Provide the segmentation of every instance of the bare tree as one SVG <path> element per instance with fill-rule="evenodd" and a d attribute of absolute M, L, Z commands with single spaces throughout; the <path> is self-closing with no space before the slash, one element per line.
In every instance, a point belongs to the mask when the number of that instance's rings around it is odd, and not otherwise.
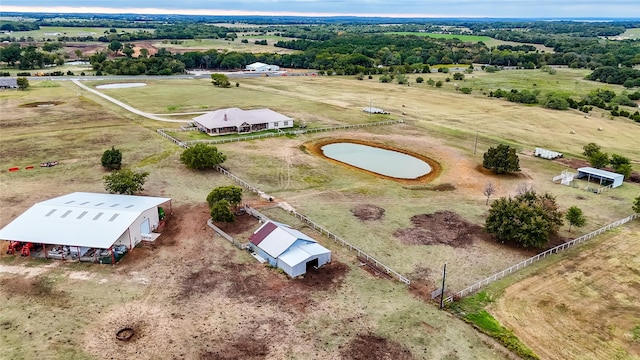
<path fill-rule="evenodd" d="M 490 181 L 486 183 L 484 188 L 483 193 L 487 197 L 485 205 L 488 205 L 489 200 L 491 195 L 492 195 L 496 192 L 497 188 L 495 183 Z"/>
<path fill-rule="evenodd" d="M 518 185 L 516 189 L 516 192 L 518 196 L 523 195 L 529 192 L 533 191 L 533 185 L 531 184 L 526 183 L 522 183 Z"/>

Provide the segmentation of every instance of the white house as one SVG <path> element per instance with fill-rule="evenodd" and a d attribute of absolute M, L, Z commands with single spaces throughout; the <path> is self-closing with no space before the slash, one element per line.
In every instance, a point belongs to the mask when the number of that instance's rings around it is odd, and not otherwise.
<path fill-rule="evenodd" d="M 0 240 L 7 240 L 13 242 L 30 243 L 36 245 L 35 250 L 43 249 L 45 257 L 55 257 L 48 254 L 52 250 L 46 245 L 53 245 L 65 248 L 70 257 L 80 258 L 90 249 L 96 249 L 110 257 L 114 263 L 114 251 L 115 247 L 131 249 L 144 240 L 153 240 L 160 235 L 153 232 L 160 226 L 164 216 L 164 209 L 159 209 L 160 205 L 171 206 L 171 198 L 76 192 L 37 203 L 0 230 Z"/>
<path fill-rule="evenodd" d="M 269 109 L 244 110 L 237 108 L 228 108 L 214 111 L 194 118 L 193 120 L 196 126 L 202 131 L 210 135 L 217 135 L 233 133 L 246 133 L 272 129 L 292 128 L 294 124 L 293 119 L 284 115 Z"/>
<path fill-rule="evenodd" d="M 255 253 L 257 258 L 261 258 L 269 262 L 270 265 L 281 269 L 288 275 L 293 278 L 305 274 L 309 267 L 318 268 L 326 264 L 331 262 L 331 251 L 318 244 L 316 241 L 305 234 L 286 225 L 278 223 L 272 221 L 268 221 L 255 231 L 249 238 L 249 247 Z"/>
<path fill-rule="evenodd" d="M 276 65 L 272 65 L 259 62 L 255 62 L 246 66 L 245 70 L 248 71 L 258 72 L 262 72 L 279 71 L 280 67 Z"/>

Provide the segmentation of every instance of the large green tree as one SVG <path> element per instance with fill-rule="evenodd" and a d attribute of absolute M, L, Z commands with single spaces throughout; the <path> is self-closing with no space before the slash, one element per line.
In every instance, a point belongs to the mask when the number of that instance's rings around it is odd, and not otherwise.
<path fill-rule="evenodd" d="M 101 159 L 101 163 L 104 168 L 111 170 L 120 170 L 122 163 L 122 153 L 120 150 L 116 149 L 112 146 L 112 148 L 104 151 Z"/>
<path fill-rule="evenodd" d="M 609 162 L 614 171 L 618 173 L 623 174 L 625 179 L 627 179 L 631 176 L 632 168 L 629 158 L 616 154 L 612 154 Z"/>
<path fill-rule="evenodd" d="M 558 208 L 554 197 L 550 194 L 538 195 L 531 190 L 514 198 L 507 198 L 503 197 L 494 201 L 491 205 L 485 224 L 485 230 L 496 237 L 500 242 L 513 242 L 523 247 L 543 248 L 548 244 L 549 236 L 557 233 L 559 226 L 563 225 L 562 213 Z"/>
<path fill-rule="evenodd" d="M 108 49 L 114 52 L 116 56 L 118 53 L 123 47 L 122 43 L 120 41 L 116 40 L 113 40 L 109 43 L 108 48 Z"/>
<path fill-rule="evenodd" d="M 222 163 L 226 160 L 226 155 L 218 151 L 216 147 L 203 144 L 197 144 L 185 150 L 184 150 L 180 157 L 180 161 L 190 168 L 200 170 L 211 169 Z"/>
<path fill-rule="evenodd" d="M 498 146 L 489 148 L 487 152 L 485 152 L 483 159 L 483 168 L 489 169 L 498 174 L 501 174 L 509 172 L 516 172 L 520 171 L 519 163 L 519 159 L 514 148 L 500 143 Z"/>
<path fill-rule="evenodd" d="M 609 157 L 608 153 L 604 153 L 604 152 L 599 151 L 594 153 L 587 159 L 592 167 L 599 169 L 603 168 L 608 165 L 609 161 Z"/>
<path fill-rule="evenodd" d="M 209 206 L 211 208 L 218 202 L 221 200 L 226 200 L 231 206 L 236 207 L 239 205 L 242 199 L 242 188 L 235 186 L 224 186 L 215 188 L 209 193 L 206 199 Z"/>
<path fill-rule="evenodd" d="M 124 169 L 115 171 L 109 175 L 103 176 L 105 189 L 111 193 L 116 193 L 121 194 L 132 195 L 143 190 L 144 190 L 143 186 L 149 173 L 147 172 L 135 172 L 129 169 Z"/>
<path fill-rule="evenodd" d="M 601 147 L 598 145 L 594 143 L 590 143 L 584 146 L 583 147 L 583 155 L 589 158 L 596 153 L 601 152 Z"/>
<path fill-rule="evenodd" d="M 572 206 L 567 210 L 566 215 L 566 219 L 569 223 L 569 233 L 571 230 L 572 226 L 579 227 L 583 227 L 586 223 L 586 219 L 581 209 L 576 206 Z"/>

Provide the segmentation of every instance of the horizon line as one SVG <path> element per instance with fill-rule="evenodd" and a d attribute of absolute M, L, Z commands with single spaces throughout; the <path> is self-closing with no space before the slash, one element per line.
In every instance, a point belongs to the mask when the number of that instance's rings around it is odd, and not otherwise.
<path fill-rule="evenodd" d="M 640 19 L 640 17 L 591 17 L 587 16 L 577 17 L 532 17 L 463 15 L 425 14 L 411 14 L 397 13 L 393 14 L 367 13 L 340 13 L 318 12 L 274 11 L 273 12 L 236 10 L 208 9 L 175 9 L 153 8 L 123 8 L 101 7 L 81 7 L 59 6 L 52 7 L 36 6 L 0 6 L 0 13 L 46 13 L 75 14 L 126 15 L 130 14 L 139 15 L 175 15 L 198 16 L 264 16 L 315 17 L 348 17 L 371 18 L 413 18 L 417 19 L 440 18 L 499 19 Z"/>

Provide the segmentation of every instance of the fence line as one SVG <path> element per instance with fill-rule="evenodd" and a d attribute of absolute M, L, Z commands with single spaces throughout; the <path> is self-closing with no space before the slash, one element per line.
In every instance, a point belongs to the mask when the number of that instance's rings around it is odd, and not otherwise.
<path fill-rule="evenodd" d="M 254 135 L 249 135 L 233 138 L 212 139 L 181 141 L 167 134 L 167 132 L 181 132 L 194 131 L 198 128 L 167 128 L 157 129 L 157 132 L 174 143 L 184 148 L 187 148 L 191 145 L 201 143 L 214 145 L 233 142 L 246 141 L 273 137 L 277 137 L 289 135 L 297 135 L 307 133 L 322 132 L 366 127 L 390 125 L 405 122 L 401 119 L 396 120 L 390 120 L 377 122 L 358 124 L 345 125 L 329 127 L 308 129 L 300 129 L 285 131 L 278 128 L 279 132 Z"/>
<path fill-rule="evenodd" d="M 207 225 L 214 230 L 217 234 L 221 236 L 230 242 L 235 246 L 239 248 L 244 250 L 246 248 L 246 244 L 243 244 L 237 241 L 221 229 L 214 225 L 211 219 L 207 220 Z"/>
<path fill-rule="evenodd" d="M 506 276 L 530 265 L 544 258 L 549 255 L 555 254 L 587 241 L 611 229 L 622 225 L 639 217 L 640 217 L 640 214 L 634 214 L 614 222 L 594 231 L 572 240 L 545 251 L 537 255 L 524 260 L 519 263 L 492 275 L 444 299 L 445 302 L 451 302 L 455 300 L 472 294 L 476 292 L 481 288 Z"/>

